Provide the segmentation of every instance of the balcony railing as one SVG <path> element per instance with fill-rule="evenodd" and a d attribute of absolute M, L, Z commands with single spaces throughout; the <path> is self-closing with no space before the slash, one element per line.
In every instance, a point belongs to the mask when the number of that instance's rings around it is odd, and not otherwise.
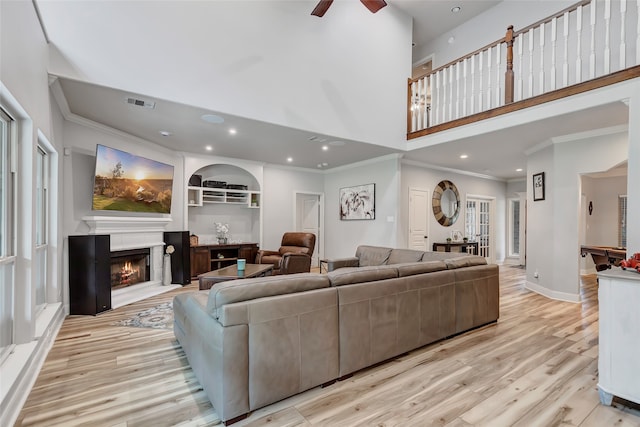
<path fill-rule="evenodd" d="M 472 122 L 640 76 L 640 0 L 589 0 L 583 1 L 518 31 L 508 28 L 505 37 L 465 56 L 436 69 L 426 76 L 409 81 L 407 122 L 408 140 L 456 126 Z"/>

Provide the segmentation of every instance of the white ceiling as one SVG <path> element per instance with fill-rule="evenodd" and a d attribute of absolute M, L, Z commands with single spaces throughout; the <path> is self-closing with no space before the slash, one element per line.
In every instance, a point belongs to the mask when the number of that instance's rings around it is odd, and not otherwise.
<path fill-rule="evenodd" d="M 543 124 L 538 122 L 407 152 L 364 142 L 346 140 L 335 135 L 323 135 L 230 115 L 222 111 L 207 111 L 200 108 L 156 98 L 151 94 L 129 92 L 61 77 L 59 81 L 68 108 L 67 117 L 83 117 L 174 150 L 251 160 L 274 164 L 320 169 L 328 169 L 393 153 L 403 153 L 404 158 L 424 163 L 491 176 L 504 180 L 525 177 L 526 171 L 516 172 L 516 168 L 525 168 L 526 162 L 525 151 L 541 141 L 557 136 L 627 123 L 628 111 L 624 104 L 618 103 L 547 120 Z M 497 1 L 466 0 L 462 1 L 446 0 L 442 1 L 389 0 L 390 7 L 395 7 L 412 16 L 414 21 L 414 43 L 422 45 L 496 4 Z M 155 110 L 129 105 L 124 101 L 128 96 L 156 102 Z M 47 19 L 61 19 L 52 10 L 52 3 L 48 3 L 45 13 L 41 13 L 44 27 L 63 31 L 60 25 L 47 25 Z M 65 28 L 73 27 L 73 21 L 90 18 L 82 15 L 73 16 L 73 8 L 66 8 L 65 13 Z M 205 123 L 199 118 L 204 114 L 215 114 L 224 118 L 224 124 Z M 457 14 L 451 13 L 451 7 L 460 5 L 463 10 Z M 170 130 L 173 135 L 166 137 L 160 135 L 161 130 Z M 236 135 L 229 135 L 230 127 L 238 130 Z M 54 42 L 57 34 L 49 32 L 48 36 Z M 315 2 L 308 0 L 310 14 Z M 458 157 L 463 153 L 469 156 L 465 161 Z M 208 145 L 213 146 L 211 153 L 204 148 Z M 184 11 L 188 14 L 188 2 Z M 289 156 L 293 162 L 286 162 Z"/>

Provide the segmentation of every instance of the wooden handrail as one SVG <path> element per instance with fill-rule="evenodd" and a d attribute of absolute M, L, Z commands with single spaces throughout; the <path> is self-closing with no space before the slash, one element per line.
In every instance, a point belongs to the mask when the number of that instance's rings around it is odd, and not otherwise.
<path fill-rule="evenodd" d="M 464 56 L 450 62 L 433 70 L 429 73 L 421 77 L 414 79 L 410 79 L 410 83 L 417 81 L 427 76 L 432 75 L 444 69 L 471 57 L 481 52 L 493 47 L 497 45 L 505 42 L 505 38 L 501 38 L 501 39 L 489 44 L 470 53 Z"/>
<path fill-rule="evenodd" d="M 574 11 L 580 6 L 584 6 L 590 4 L 592 0 L 584 0 L 573 5 L 568 7 L 557 13 L 551 16 L 545 18 L 523 28 L 519 30 L 514 33 L 514 38 L 520 35 L 529 31 L 530 29 L 538 27 L 542 24 L 549 22 L 555 18 L 562 17 L 565 13 Z"/>

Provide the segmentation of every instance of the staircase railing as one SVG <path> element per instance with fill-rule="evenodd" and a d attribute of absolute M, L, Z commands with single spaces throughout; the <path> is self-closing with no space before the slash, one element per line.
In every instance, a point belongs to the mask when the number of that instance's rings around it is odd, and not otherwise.
<path fill-rule="evenodd" d="M 613 74 L 621 75 L 621 79 L 638 77 L 640 68 L 630 74 L 617 72 L 640 65 L 640 0 L 585 0 L 515 32 L 511 25 L 507 30 L 505 37 L 436 69 L 426 76 L 409 81 L 407 123 L 408 140 L 414 138 L 487 117 L 487 112 L 505 113 L 513 110 L 503 107 L 526 100 L 537 100 L 533 105 L 555 99 L 559 96 L 539 96 L 578 85 L 585 90 L 595 87 L 580 85 L 585 82 Z M 606 84 L 616 83 L 617 79 L 607 79 Z M 564 97 L 576 92 L 567 90 Z"/>

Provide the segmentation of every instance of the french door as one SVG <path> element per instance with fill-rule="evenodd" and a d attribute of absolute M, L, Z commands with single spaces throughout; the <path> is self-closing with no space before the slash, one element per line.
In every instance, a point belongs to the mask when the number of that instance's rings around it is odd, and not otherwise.
<path fill-rule="evenodd" d="M 478 255 L 485 257 L 488 263 L 493 263 L 495 258 L 494 251 L 493 211 L 494 199 L 489 199 L 471 196 L 467 196 L 466 202 L 465 223 L 465 236 L 478 242 Z"/>

